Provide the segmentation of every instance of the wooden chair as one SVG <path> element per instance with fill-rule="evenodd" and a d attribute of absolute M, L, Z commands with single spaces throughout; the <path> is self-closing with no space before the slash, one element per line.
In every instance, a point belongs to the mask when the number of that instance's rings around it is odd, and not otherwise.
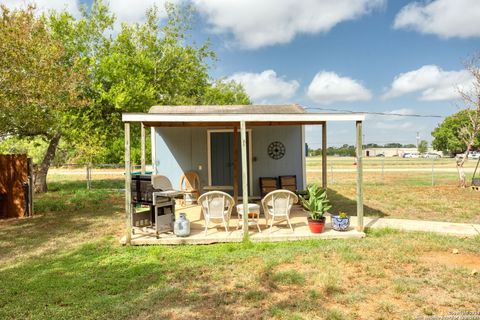
<path fill-rule="evenodd" d="M 234 200 L 232 196 L 224 192 L 218 191 L 213 191 L 202 194 L 198 199 L 198 202 L 201 206 L 205 221 L 205 235 L 207 235 L 208 228 L 210 221 L 215 220 L 221 220 L 225 228 L 225 231 L 228 232 L 230 218 L 234 204 Z"/>
<path fill-rule="evenodd" d="M 290 212 L 293 204 L 298 202 L 298 198 L 296 194 L 288 190 L 276 190 L 267 194 L 261 201 L 263 208 L 267 224 L 270 217 L 271 218 L 270 229 L 270 233 L 272 230 L 275 218 L 279 218 L 283 220 L 287 220 L 288 224 L 293 233 L 294 230 L 290 222 Z"/>
<path fill-rule="evenodd" d="M 192 171 L 188 171 L 183 174 L 180 180 L 180 190 L 184 192 L 183 201 L 184 206 L 188 201 L 192 201 L 192 203 L 196 202 L 200 195 L 200 179 L 198 173 Z"/>
<path fill-rule="evenodd" d="M 297 191 L 297 187 L 296 176 L 294 175 L 288 175 L 284 176 L 279 176 L 279 179 L 280 189 L 290 190 L 289 191 L 295 192 Z"/>
<path fill-rule="evenodd" d="M 277 182 L 277 178 L 273 177 L 261 177 L 259 178 L 260 190 L 261 196 L 262 198 L 270 192 L 278 189 Z"/>

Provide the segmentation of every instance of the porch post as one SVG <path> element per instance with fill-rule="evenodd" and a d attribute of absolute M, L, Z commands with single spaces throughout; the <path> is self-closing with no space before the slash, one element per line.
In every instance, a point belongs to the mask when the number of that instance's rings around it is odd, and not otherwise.
<path fill-rule="evenodd" d="M 245 121 L 240 121 L 241 145 L 241 151 L 242 173 L 242 185 L 243 207 L 243 240 L 247 241 L 249 237 L 248 226 L 248 181 L 247 158 L 247 152 L 246 129 L 246 125 Z"/>
<path fill-rule="evenodd" d="M 238 204 L 238 127 L 235 125 L 233 129 L 233 193 L 235 204 Z"/>
<path fill-rule="evenodd" d="M 146 164 L 145 166 L 146 161 L 145 156 L 145 127 L 143 123 L 141 123 L 141 174 L 145 174 L 146 170 Z"/>
<path fill-rule="evenodd" d="M 362 232 L 364 228 L 363 217 L 363 208 L 364 210 L 363 201 L 363 174 L 362 159 L 363 155 L 362 144 L 363 144 L 362 139 L 362 121 L 356 121 L 356 155 L 357 159 L 356 164 L 357 162 L 357 183 L 356 181 L 357 189 L 357 229 Z"/>
<path fill-rule="evenodd" d="M 326 122 L 323 122 L 322 125 L 322 188 L 326 189 L 327 187 L 327 133 Z"/>
<path fill-rule="evenodd" d="M 126 244 L 131 244 L 132 226 L 132 216 L 131 193 L 131 168 L 130 151 L 131 153 L 130 146 L 130 123 L 125 122 L 124 126 L 125 126 L 125 183 L 125 209 L 126 215 L 125 219 L 126 227 Z"/>

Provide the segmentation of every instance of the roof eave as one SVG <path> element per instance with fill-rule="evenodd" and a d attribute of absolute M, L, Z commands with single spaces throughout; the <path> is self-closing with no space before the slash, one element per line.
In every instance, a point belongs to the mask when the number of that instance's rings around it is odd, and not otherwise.
<path fill-rule="evenodd" d="M 183 123 L 187 122 L 192 123 L 203 123 L 207 122 L 211 123 L 220 122 L 235 122 L 237 123 L 242 121 L 249 122 L 294 122 L 315 123 L 329 121 L 365 121 L 365 113 L 314 113 L 292 114 L 167 114 L 135 113 L 122 113 L 122 122 L 147 122 L 151 123 L 170 122 L 176 122 Z"/>

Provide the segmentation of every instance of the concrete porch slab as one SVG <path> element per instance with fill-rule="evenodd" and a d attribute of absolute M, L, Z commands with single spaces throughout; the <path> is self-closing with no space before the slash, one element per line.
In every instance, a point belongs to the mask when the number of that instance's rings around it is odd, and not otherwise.
<path fill-rule="evenodd" d="M 185 213 L 191 224 L 191 234 L 187 237 L 176 237 L 172 232 L 160 234 L 158 238 L 148 229 L 135 228 L 135 232 L 132 236 L 131 245 L 168 245 L 191 244 L 205 244 L 235 242 L 241 242 L 243 238 L 242 230 L 237 228 L 239 221 L 235 212 L 231 216 L 229 229 L 227 233 L 221 224 L 211 224 L 206 235 L 204 231 L 204 221 L 201 215 L 201 211 L 199 206 L 189 206 L 191 207 L 178 208 L 176 213 Z M 311 233 L 308 227 L 306 214 L 299 206 L 295 206 L 291 213 L 291 221 L 294 231 L 289 228 L 286 222 L 280 222 L 274 225 L 271 231 L 267 226 L 264 218 L 259 219 L 259 224 L 262 232 L 259 232 L 256 226 L 250 226 L 249 230 L 250 240 L 253 242 L 267 242 L 290 241 L 313 239 L 336 239 L 359 238 L 365 237 L 365 233 L 356 231 L 353 225 L 348 231 L 342 232 L 332 230 L 328 217 L 324 232 L 320 234 L 315 234 Z M 125 243 L 125 236 L 120 242 Z M 357 218 L 352 217 L 352 222 Z"/>

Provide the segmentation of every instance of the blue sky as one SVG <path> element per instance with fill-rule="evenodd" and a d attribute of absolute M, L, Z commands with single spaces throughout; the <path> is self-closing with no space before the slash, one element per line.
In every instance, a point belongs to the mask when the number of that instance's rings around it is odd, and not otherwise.
<path fill-rule="evenodd" d="M 210 38 L 219 58 L 210 72 L 212 76 L 234 79 L 243 83 L 255 103 L 295 103 L 314 108 L 409 114 L 432 114 L 445 116 L 456 112 L 461 104 L 456 93 L 457 86 L 467 90 L 471 85 L 471 76 L 464 70 L 463 61 L 480 50 L 480 0 L 433 0 L 429 1 L 365 0 L 189 0 L 198 9 L 198 18 L 192 36 L 198 43 Z M 443 119 L 384 116 L 368 116 L 364 128 L 366 141 L 380 144 L 390 142 L 415 143 L 418 130 L 422 139 L 431 141 L 430 131 Z M 142 22 L 144 10 L 154 3 L 163 8 L 165 0 L 111 0 L 110 7 L 120 20 L 130 22 Z M 353 143 L 354 133 L 353 124 L 332 124 L 328 128 L 329 145 Z M 79 2 L 73 0 L 37 0 L 38 8 L 66 8 L 76 14 Z M 320 134 L 318 128 L 307 128 L 307 141 L 314 148 L 319 146 Z M 18 6 L 23 0 L 0 0 L 9 6 Z"/>

